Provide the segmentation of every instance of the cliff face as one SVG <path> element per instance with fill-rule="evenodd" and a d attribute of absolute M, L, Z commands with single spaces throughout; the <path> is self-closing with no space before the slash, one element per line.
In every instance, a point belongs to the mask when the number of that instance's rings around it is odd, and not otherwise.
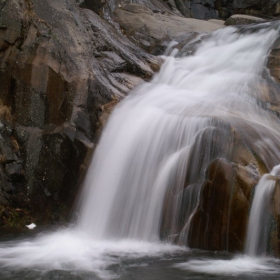
<path fill-rule="evenodd" d="M 108 109 L 108 103 L 117 101 L 143 79 L 149 79 L 159 67 L 159 60 L 143 51 L 132 43 L 111 25 L 90 10 L 79 8 L 75 1 L 1 1 L 0 12 L 0 96 L 2 104 L 1 128 L 5 137 L 1 147 L 3 178 L 11 184 L 12 191 L 2 183 L 1 187 L 5 197 L 5 202 L 0 204 L 6 207 L 18 207 L 13 195 L 24 194 L 25 206 L 30 210 L 32 215 L 43 220 L 56 220 L 63 214 L 69 213 L 69 208 L 75 196 L 79 183 L 97 139 L 97 131 L 100 125 L 100 115 Z"/>

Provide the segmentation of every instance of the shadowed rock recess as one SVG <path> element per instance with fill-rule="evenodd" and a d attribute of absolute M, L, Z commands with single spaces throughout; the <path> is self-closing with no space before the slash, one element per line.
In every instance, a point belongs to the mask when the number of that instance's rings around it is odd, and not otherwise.
<path fill-rule="evenodd" d="M 236 13 L 276 17 L 280 12 L 279 1 L 263 1 L 151 0 L 124 1 L 118 0 L 44 0 L 0 0 L 0 190 L 0 225 L 21 227 L 31 222 L 42 223 L 55 223 L 67 219 L 100 133 L 113 107 L 135 86 L 150 79 L 162 64 L 162 59 L 153 55 L 162 54 L 170 40 L 188 41 L 198 34 L 207 34 L 224 26 L 222 21 L 201 21 L 197 19 L 224 19 Z M 206 143 L 211 146 L 211 155 L 207 155 L 212 161 L 209 166 L 200 166 L 199 170 L 190 170 L 187 174 L 184 193 L 180 194 L 182 199 L 178 212 L 178 221 L 169 221 L 174 208 L 172 196 L 177 195 L 171 186 L 165 200 L 160 236 L 197 248 L 234 251 L 243 249 L 249 210 L 253 190 L 262 174 L 269 171 L 276 163 L 258 156 L 256 147 L 246 140 L 246 128 L 237 124 L 216 121 L 215 130 L 198 136 L 197 149 Z M 279 85 L 265 72 L 264 94 L 258 100 L 279 118 L 279 103 Z M 186 207 L 184 194 L 194 184 L 202 185 L 199 204 L 190 225 L 185 225 Z M 268 61 L 268 65 L 275 80 L 280 81 L 280 48 L 276 42 Z M 280 214 L 274 210 L 275 222 L 274 243 L 280 244 Z M 219 143 L 220 134 L 228 135 L 228 143 Z M 195 178 L 201 178 L 200 172 L 205 173 L 204 180 L 198 183 Z M 201 157 L 206 153 L 202 148 Z M 188 235 L 184 234 L 188 227 Z M 274 204 L 279 200 L 275 197 Z"/>

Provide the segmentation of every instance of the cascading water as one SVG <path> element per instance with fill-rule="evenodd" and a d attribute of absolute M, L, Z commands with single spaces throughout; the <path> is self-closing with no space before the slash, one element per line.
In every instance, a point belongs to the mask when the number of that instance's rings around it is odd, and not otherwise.
<path fill-rule="evenodd" d="M 178 227 L 183 199 L 185 204 L 184 223 L 188 225 L 199 202 L 201 186 L 207 166 L 215 158 L 227 158 L 230 148 L 228 133 L 217 134 L 217 128 L 220 123 L 231 125 L 238 124 L 251 135 L 257 136 L 257 145 L 264 165 L 276 165 L 280 160 L 280 148 L 278 142 L 280 135 L 279 119 L 260 105 L 258 99 L 265 82 L 262 76 L 269 49 L 279 35 L 279 21 L 244 28 L 238 27 L 230 27 L 217 31 L 198 44 L 194 54 L 183 57 L 165 57 L 165 63 L 160 71 L 150 83 L 146 83 L 137 88 L 116 107 L 103 133 L 88 172 L 77 224 L 75 228 L 40 236 L 31 241 L 0 244 L 0 266 L 5 267 L 30 268 L 70 270 L 74 269 L 92 271 L 103 277 L 112 277 L 103 272 L 108 266 L 117 262 L 119 257 L 159 256 L 166 252 L 172 252 L 185 249 L 160 243 L 160 230 L 165 227 L 168 232 L 163 236 L 168 237 L 181 234 L 180 240 L 187 240 L 188 226 L 184 228 L 184 237 L 179 231 L 183 228 Z M 219 142 L 215 149 L 207 144 L 214 140 Z M 173 194 L 171 200 L 166 193 Z"/>
<path fill-rule="evenodd" d="M 272 118 L 268 118 L 265 110 L 257 106 L 256 88 L 262 77 L 263 66 L 266 60 L 269 48 L 278 35 L 278 23 L 270 27 L 266 24 L 243 34 L 233 27 L 218 31 L 202 43 L 194 55 L 182 58 L 168 58 L 160 73 L 148 84 L 143 85 L 131 94 L 116 108 L 104 132 L 92 162 L 87 180 L 82 209 L 78 224 L 79 228 L 98 238 L 133 238 L 149 241 L 158 240 L 162 209 L 167 188 L 181 199 L 180 194 L 185 186 L 185 178 L 190 169 L 200 169 L 198 176 L 203 177 L 205 168 L 213 158 L 209 147 L 209 152 L 204 152 L 202 160 L 198 155 L 190 162 L 190 155 L 200 137 L 205 131 L 211 139 L 211 132 L 219 119 L 232 123 L 243 121 L 251 130 L 258 130 L 260 126 L 265 128 L 260 139 L 264 139 L 269 133 L 280 134 L 276 130 L 278 123 Z M 169 234 L 176 234 L 176 222 L 179 203 L 173 203 L 168 215 L 170 215 Z M 190 217 L 198 201 L 187 201 L 191 208 L 186 218 Z M 221 150 L 213 157 L 226 157 L 226 152 Z M 194 197 L 198 198 L 200 187 L 198 183 Z M 220 141 L 228 141 L 226 134 Z M 275 153 L 279 154 L 278 146 Z"/>
<path fill-rule="evenodd" d="M 267 253 L 268 249 L 269 237 L 271 225 L 270 210 L 271 203 L 273 192 L 275 188 L 276 183 L 280 178 L 280 165 L 274 167 L 270 174 L 264 175 L 260 180 L 256 188 L 252 204 L 250 213 L 250 217 L 248 225 L 248 231 L 246 239 L 245 253 L 249 255 L 254 256 Z"/>

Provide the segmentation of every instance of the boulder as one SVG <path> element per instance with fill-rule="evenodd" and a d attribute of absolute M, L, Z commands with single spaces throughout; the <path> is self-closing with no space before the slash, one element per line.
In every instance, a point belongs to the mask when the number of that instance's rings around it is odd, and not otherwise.
<path fill-rule="evenodd" d="M 207 20 L 210 19 L 218 19 L 219 17 L 218 11 L 215 8 L 215 1 L 207 0 L 192 0 L 191 3 L 190 8 L 192 16 L 193 17 L 197 19 Z"/>
<path fill-rule="evenodd" d="M 234 15 L 233 15 L 230 17 L 225 21 L 225 25 L 229 26 L 230 25 L 240 25 L 256 23 L 265 22 L 265 20 L 261 18 L 247 15 L 243 15 L 238 14 Z"/>

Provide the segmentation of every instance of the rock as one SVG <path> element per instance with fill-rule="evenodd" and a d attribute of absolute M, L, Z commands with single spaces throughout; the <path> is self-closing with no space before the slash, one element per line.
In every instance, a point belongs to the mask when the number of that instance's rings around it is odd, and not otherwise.
<path fill-rule="evenodd" d="M 255 16 L 267 17 L 272 16 L 274 17 L 279 15 L 279 11 L 280 6 L 279 1 L 275 0 L 237 0 L 233 1 L 216 1 L 215 5 L 217 10 L 219 11 L 219 14 L 221 18 L 226 19 L 230 16 L 234 14 L 245 14 Z"/>
<path fill-rule="evenodd" d="M 25 154 L 25 158 L 23 166 L 25 171 L 26 179 L 27 180 L 26 187 L 27 193 L 30 194 L 33 192 L 34 179 L 35 175 L 35 170 L 39 160 L 40 152 L 42 148 L 43 144 L 42 139 L 42 130 L 38 128 L 27 127 L 21 126 L 16 126 L 16 137 L 18 138 L 24 154 Z"/>
<path fill-rule="evenodd" d="M 233 2 L 233 8 L 236 9 L 246 9 L 259 10 L 264 14 L 274 15 L 279 13 L 279 1 L 275 0 L 250 0 L 244 0 L 246 1 L 240 0 L 236 0 L 234 1 Z"/>
<path fill-rule="evenodd" d="M 129 0 L 106 0 L 108 1 L 100 0 L 95 1 L 87 0 L 83 0 L 79 7 L 81 7 L 90 9 L 104 18 L 107 22 L 111 23 L 120 33 L 120 27 L 114 19 L 114 14 L 115 10 L 119 8 L 123 8 L 127 4 L 131 4 L 132 2 Z M 182 3 L 183 0 L 145 0 L 134 0 L 133 4 L 141 5 L 143 12 L 146 7 L 156 13 L 160 13 L 173 14 L 181 15 L 177 8 L 176 3 L 178 2 Z M 183 3 L 183 9 L 185 9 L 185 5 Z"/>
<path fill-rule="evenodd" d="M 9 177 L 14 179 L 15 180 L 21 180 L 23 176 L 23 172 L 22 165 L 20 162 L 12 162 L 14 163 L 6 164 L 5 165 L 5 172 Z"/>
<path fill-rule="evenodd" d="M 216 19 L 211 19 L 207 21 L 209 22 L 221 25 L 221 27 L 224 27 L 225 23 L 225 21 Z"/>
<path fill-rule="evenodd" d="M 280 83 L 280 40 L 277 40 L 272 49 L 269 56 L 268 61 L 268 67 L 270 71 L 270 74 L 275 78 L 278 83 Z"/>
<path fill-rule="evenodd" d="M 197 1 L 192 1 L 191 8 L 191 12 L 193 17 L 197 19 L 207 20 L 210 19 L 218 19 L 219 15 L 218 16 L 218 11 L 214 9 L 213 1 L 212 3 L 211 1 L 212 7 L 207 3 L 205 3 L 209 5 L 204 5 L 200 3 L 197 3 Z"/>
<path fill-rule="evenodd" d="M 280 191 L 279 180 L 276 184 L 275 190 L 272 201 L 271 213 L 272 219 L 272 232 L 270 238 L 270 253 L 275 256 L 278 257 L 280 254 L 280 211 L 279 207 L 280 203 Z"/>
<path fill-rule="evenodd" d="M 150 9 L 149 12 L 144 12 L 140 5 L 132 4 L 128 4 L 122 9 L 116 9 L 115 13 L 117 21 L 125 34 L 130 40 L 136 44 L 140 44 L 143 49 L 150 52 L 163 42 L 165 41 L 178 40 L 180 41 L 194 33 L 209 33 L 222 27 L 221 25 L 214 22 L 208 22 L 180 17 L 175 15 L 168 15 L 153 13 Z"/>
<path fill-rule="evenodd" d="M 248 24 L 264 22 L 266 21 L 264 19 L 252 16 L 244 15 L 237 14 L 230 17 L 225 21 L 225 25 L 229 26 L 230 25 L 239 25 Z"/>
<path fill-rule="evenodd" d="M 4 139 L 0 139 L 0 144 L 1 158 L 1 162 L 4 163 L 9 163 L 17 160 L 18 158 L 14 152 L 13 151 L 9 141 L 4 141 Z"/>
<path fill-rule="evenodd" d="M 116 100 L 117 101 L 124 97 L 130 89 L 145 80 L 150 79 L 161 63 L 161 59 L 148 54 L 135 45 L 120 32 L 116 23 L 112 25 L 104 20 L 99 15 L 88 9 L 90 8 L 101 15 L 109 6 L 102 1 L 80 1 L 81 9 L 74 0 L 66 2 L 52 1 L 18 1 L 13 0 L 3 2 L 0 12 L 0 120 L 12 122 L 11 130 L 8 134 L 10 138 L 0 139 L 1 158 L 5 164 L 5 170 L 15 191 L 29 196 L 31 212 L 43 221 L 50 222 L 53 212 L 60 213 L 57 209 L 67 217 L 76 194 L 79 185 L 98 137 L 99 129 L 101 124 L 102 106 Z M 149 8 L 157 10 L 161 7 L 174 14 L 168 6 L 155 0 L 150 2 Z M 24 200 L 18 199 L 14 195 L 13 200 L 18 205 Z M 56 214 L 55 220 L 61 219 Z M 19 163 L 23 156 L 23 164 Z M 10 196 L 8 189 L 6 194 Z"/>
<path fill-rule="evenodd" d="M 251 193 L 252 189 L 260 178 L 242 166 L 232 164 L 223 159 L 217 159 L 211 163 L 208 169 L 207 181 L 203 184 L 201 192 L 201 201 L 198 208 L 195 213 L 190 224 L 188 239 L 188 243 L 191 247 L 215 250 L 239 251 L 243 251 L 243 247 L 245 242 L 247 222 L 250 205 Z M 203 227 L 208 224 L 207 228 Z"/>

